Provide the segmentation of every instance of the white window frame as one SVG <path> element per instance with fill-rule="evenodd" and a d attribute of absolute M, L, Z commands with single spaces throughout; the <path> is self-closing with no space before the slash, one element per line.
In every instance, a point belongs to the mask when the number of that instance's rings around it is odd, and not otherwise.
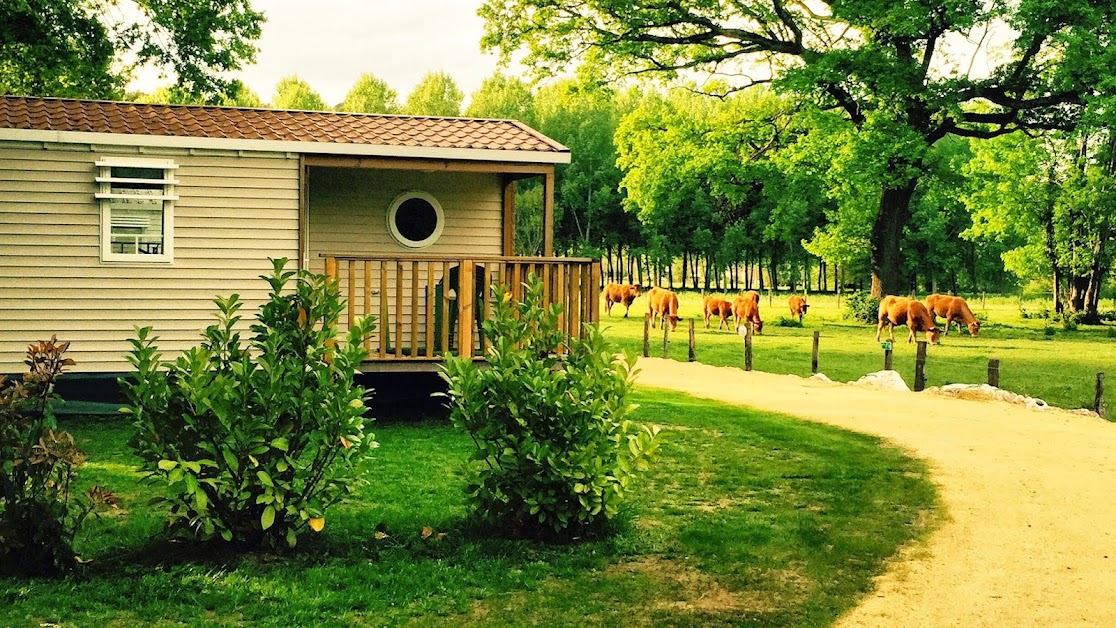
<path fill-rule="evenodd" d="M 393 238 L 401 245 L 413 249 L 418 249 L 430 246 L 440 238 L 445 225 L 445 216 L 442 207 L 436 198 L 427 192 L 416 190 L 400 193 L 391 203 L 387 213 L 387 223 L 388 229 Z M 436 215 L 436 225 L 431 235 L 420 241 L 411 240 L 403 236 L 399 231 L 395 220 L 399 209 L 404 202 L 416 198 L 425 200 L 434 208 Z"/>
<path fill-rule="evenodd" d="M 96 162 L 97 174 L 95 181 L 97 185 L 95 197 L 100 203 L 101 261 L 106 262 L 150 263 L 163 264 L 174 262 L 174 203 L 178 198 L 175 193 L 175 189 L 179 182 L 172 177 L 178 166 L 171 160 L 112 157 L 102 159 Z M 146 195 L 142 198 L 161 201 L 163 210 L 163 236 L 162 253 L 156 254 L 128 253 L 116 253 L 112 251 L 112 200 L 120 198 L 128 198 L 135 195 L 112 192 L 113 182 L 136 182 L 163 184 L 163 193 L 158 195 Z M 160 169 L 164 172 L 163 179 L 132 179 L 112 177 L 112 167 Z"/>

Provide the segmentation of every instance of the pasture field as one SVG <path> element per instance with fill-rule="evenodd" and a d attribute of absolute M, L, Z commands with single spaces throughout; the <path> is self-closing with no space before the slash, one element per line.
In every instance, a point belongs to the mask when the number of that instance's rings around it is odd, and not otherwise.
<path fill-rule="evenodd" d="M 952 383 L 986 383 L 988 359 L 1000 359 L 1000 388 L 1043 399 L 1051 405 L 1070 408 L 1093 407 L 1096 373 L 1109 370 L 1105 383 L 1107 404 L 1116 403 L 1116 338 L 1108 338 L 1108 330 L 1116 327 L 1080 325 L 1076 331 L 1065 331 L 1061 323 L 1022 316 L 1019 297 L 988 296 L 983 305 L 979 296 L 968 302 L 983 326 L 977 339 L 953 329 L 938 346 L 929 346 L 925 372 L 928 387 Z M 844 319 L 844 297 L 840 309 L 835 295 L 808 295 L 810 307 L 802 328 L 778 326 L 779 317 L 789 318 L 786 293 L 776 293 L 770 306 L 767 293 L 761 296 L 760 311 L 764 322 L 763 333 L 753 340 L 753 368 L 760 371 L 809 376 L 813 331 L 820 331 L 819 371 L 836 381 L 850 381 L 883 368 L 883 351 L 875 339 L 875 326 Z M 704 326 L 700 293 L 681 292 L 678 330 L 670 335 L 669 351 L 671 359 L 688 360 L 688 319 L 696 318 L 696 359 L 705 364 L 743 366 L 743 342 L 734 330 L 717 330 L 714 318 L 708 331 Z M 629 319 L 623 319 L 623 306 L 614 306 L 611 319 L 601 308 L 602 326 L 606 336 L 618 348 L 639 355 L 642 351 L 644 313 L 648 312 L 646 295 L 634 302 Z M 906 343 L 907 327 L 895 328 L 894 367 L 910 386 L 914 378 L 915 345 Z M 662 331 L 651 330 L 650 356 L 662 357 Z M 1026 312 L 1041 312 L 1048 302 L 1032 300 L 1021 303 Z M 1053 327 L 1053 336 L 1047 336 L 1044 327 Z"/>
<path fill-rule="evenodd" d="M 369 469 L 370 485 L 360 489 L 353 502 L 330 512 L 322 535 L 309 535 L 296 551 L 237 555 L 160 538 L 163 514 L 147 503 L 151 491 L 134 471 L 137 461 L 125 444 L 132 430 L 120 420 L 73 419 L 65 423 L 89 452 L 80 483 L 106 486 L 121 498 L 121 509 L 87 524 L 77 542 L 89 562 L 84 572 L 60 581 L 0 578 L 0 625 L 396 625 L 406 623 L 425 625 L 725 625 L 826 626 L 861 597 L 900 546 L 929 533 L 937 498 L 924 464 L 870 436 L 663 391 L 639 390 L 637 419 L 663 426 L 661 451 L 650 471 L 640 477 L 610 534 L 566 544 L 501 538 L 464 524 L 462 465 L 471 450 L 468 436 L 442 421 L 375 424 L 379 455 Z"/>

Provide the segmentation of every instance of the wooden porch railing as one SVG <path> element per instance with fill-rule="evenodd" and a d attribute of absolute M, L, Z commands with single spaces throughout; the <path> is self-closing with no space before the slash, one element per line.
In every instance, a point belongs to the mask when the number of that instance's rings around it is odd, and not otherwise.
<path fill-rule="evenodd" d="M 370 256 L 324 255 L 326 275 L 337 280 L 348 305 L 341 323 L 346 326 L 357 316 L 374 315 L 377 320 L 376 330 L 364 339 L 369 361 L 428 361 L 441 359 L 446 353 L 477 356 L 485 351 L 479 331 L 480 321 L 493 316 L 493 285 L 508 285 L 515 299 L 523 298 L 525 280 L 533 273 L 543 280 L 544 304 L 561 303 L 560 326 L 571 335 L 583 335 L 583 323 L 598 322 L 601 269 L 599 260 L 584 258 L 479 257 L 466 259 L 441 256 Z"/>

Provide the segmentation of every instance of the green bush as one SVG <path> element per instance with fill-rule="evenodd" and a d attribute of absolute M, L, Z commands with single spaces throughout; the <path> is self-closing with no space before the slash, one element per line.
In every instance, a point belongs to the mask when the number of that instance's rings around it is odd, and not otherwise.
<path fill-rule="evenodd" d="M 1052 337 L 1055 335 L 1056 331 L 1054 327 L 1050 325 L 1046 325 L 1043 330 L 1045 337 Z"/>
<path fill-rule="evenodd" d="M 776 326 L 783 327 L 789 327 L 800 328 L 804 327 L 803 323 L 796 318 L 791 318 L 783 316 L 780 316 L 776 322 Z"/>
<path fill-rule="evenodd" d="M 483 334 L 492 344 L 486 355 L 488 368 L 481 368 L 470 359 L 450 356 L 442 367 L 451 403 L 451 419 L 470 434 L 476 446 L 467 487 L 467 506 L 472 517 L 511 534 L 545 534 L 570 535 L 615 515 L 638 470 L 643 470 L 656 450 L 658 428 L 637 424 L 625 419 L 633 408 L 627 400 L 633 379 L 634 359 L 615 356 L 595 325 L 584 326 L 585 339 L 568 338 L 558 327 L 560 306 L 542 307 L 542 283 L 531 275 L 523 302 L 497 298 L 494 320 L 484 321 Z"/>
<path fill-rule="evenodd" d="M 70 343 L 58 343 L 55 336 L 48 340 L 29 346 L 25 362 L 30 369 L 21 382 L 9 383 L 0 375 L 0 572 L 28 575 L 54 575 L 72 569 L 80 561 L 73 548 L 74 538 L 87 516 L 101 507 L 115 505 L 116 499 L 110 492 L 95 486 L 82 496 L 71 492 L 78 469 L 84 462 L 84 455 L 68 432 L 58 431 L 52 410 L 55 383 L 65 367 L 75 364 L 72 359 L 62 357 Z"/>
<path fill-rule="evenodd" d="M 203 343 L 166 365 L 161 364 L 150 328 L 139 329 L 129 359 L 137 371 L 124 384 L 136 433 L 131 443 L 143 462 L 141 469 L 154 483 L 165 484 L 173 531 L 205 540 L 216 537 L 245 546 L 288 544 L 293 547 L 306 527 L 321 531 L 327 509 L 354 490 L 377 442 L 365 428 L 365 390 L 352 382 L 365 355 L 361 339 L 374 327 L 370 318 L 352 321 L 346 341 L 337 343 L 339 317 L 344 307 L 336 284 L 322 276 L 284 270 L 287 259 L 273 260 L 270 298 L 262 307 L 246 347 L 235 329 L 241 304 L 237 296 L 214 299 L 219 309 L 218 322 L 205 330 Z M 294 290 L 284 294 L 293 278 Z"/>
<path fill-rule="evenodd" d="M 855 291 L 847 295 L 845 303 L 846 313 L 846 318 L 864 323 L 874 324 L 878 322 L 880 299 L 870 296 L 870 293 L 865 291 Z"/>
<path fill-rule="evenodd" d="M 1116 338 L 1116 327 L 1108 327 L 1106 330 L 1106 336 L 1109 338 Z"/>
<path fill-rule="evenodd" d="M 1078 324 L 1073 317 L 1067 316 L 1063 321 L 1063 329 L 1066 331 L 1077 331 L 1078 328 Z"/>

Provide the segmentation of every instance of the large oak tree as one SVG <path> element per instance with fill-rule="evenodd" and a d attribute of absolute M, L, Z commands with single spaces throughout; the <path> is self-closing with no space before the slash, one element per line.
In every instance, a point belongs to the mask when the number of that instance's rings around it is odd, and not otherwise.
<path fill-rule="evenodd" d="M 136 67 L 153 66 L 173 77 L 175 89 L 192 100 L 221 101 L 231 84 L 223 75 L 255 60 L 255 41 L 260 37 L 263 14 L 252 10 L 249 0 L 134 0 L 126 3 L 115 0 L 5 0 L 0 3 L 0 92 L 24 95 L 100 98 L 119 98 Z"/>
<path fill-rule="evenodd" d="M 625 74 L 661 73 L 670 76 L 686 71 L 711 71 L 730 81 L 734 90 L 770 80 L 824 107 L 841 111 L 854 127 L 864 171 L 874 177 L 878 200 L 870 237 L 874 295 L 905 290 L 900 245 L 912 215 L 911 200 L 925 172 L 928 149 L 947 135 L 988 138 L 1013 132 L 1070 128 L 1095 97 L 1113 92 L 1116 60 L 1111 40 L 1116 19 L 1116 4 L 1106 0 L 813 0 L 634 0 L 488 0 L 479 12 L 487 22 L 483 45 L 508 57 L 523 51 L 526 62 L 543 71 L 560 72 L 579 59 Z M 1006 55 L 986 54 L 996 40 L 1006 41 Z"/>

